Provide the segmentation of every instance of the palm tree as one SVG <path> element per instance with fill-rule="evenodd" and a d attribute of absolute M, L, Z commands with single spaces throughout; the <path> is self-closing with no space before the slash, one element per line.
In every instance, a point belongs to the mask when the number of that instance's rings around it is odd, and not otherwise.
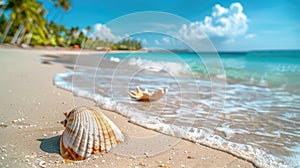
<path fill-rule="evenodd" d="M 1 42 L 3 42 L 10 28 L 13 24 L 14 23 L 15 25 L 19 25 L 19 28 L 11 42 L 11 43 L 15 43 L 17 38 L 24 38 L 25 33 L 28 32 L 32 32 L 35 28 L 39 34 L 42 38 L 45 38 L 47 33 L 46 25 L 46 21 L 47 22 L 43 16 L 44 16 L 46 12 L 44 8 L 40 3 L 35 0 L 8 0 L 6 10 L 11 10 L 10 20 L 2 36 Z"/>
<path fill-rule="evenodd" d="M 0 8 L 1 6 L 0 12 L 0 16 L 2 16 L 3 12 L 7 6 L 7 2 L 6 4 L 5 2 L 1 0 L 0 3 Z"/>
<path fill-rule="evenodd" d="M 55 3 L 55 7 L 57 8 L 61 7 L 65 12 L 67 11 L 71 8 L 71 4 L 70 0 L 50 0 Z"/>
<path fill-rule="evenodd" d="M 88 26 L 85 28 L 87 32 L 86 35 L 88 38 L 89 36 L 90 31 L 91 33 L 91 28 L 92 27 Z"/>
<path fill-rule="evenodd" d="M 7 35 L 9 30 L 12 25 L 13 21 L 10 20 L 6 26 L 6 27 L 2 35 L 0 40 L 0 44 L 2 44 L 4 41 Z M 8 4 L 9 4 L 8 2 L 6 3 L 3 1 L 2 0 L 0 5 L 1 7 L 1 12 L 0 10 L 1 16 L 1 20 L 3 16 L 4 17 L 6 16 L 2 15 L 4 10 L 6 9 Z M 4 25 L 3 23 L 2 25 Z"/>
<path fill-rule="evenodd" d="M 66 13 L 69 9 L 70 11 L 71 5 L 71 4 L 70 0 L 50 0 L 50 1 L 55 3 L 55 7 L 56 9 L 61 7 Z M 57 32 L 54 31 L 62 31 L 59 27 L 56 27 L 59 25 L 56 25 L 55 30 L 52 29 L 52 32 L 50 29 L 50 33 L 48 37 L 48 40 L 49 42 L 52 37 L 52 34 Z M 57 14 L 57 9 L 54 15 L 50 20 L 54 20 L 54 18 L 55 18 Z M 67 33 L 64 27 L 63 27 L 64 29 L 62 30 L 66 32 L 67 35 Z M 57 34 L 54 36 L 57 37 Z M 53 27 L 53 22 L 52 25 Z"/>
<path fill-rule="evenodd" d="M 47 43 L 51 45 L 57 46 L 55 45 L 62 46 L 66 46 L 65 42 L 67 39 L 66 40 L 67 34 L 67 30 L 63 25 L 59 25 L 52 21 L 48 24 L 47 28 L 50 33 L 49 34 Z"/>
<path fill-rule="evenodd" d="M 7 35 L 9 30 L 11 27 L 13 23 L 13 22 L 11 19 L 6 26 L 6 27 L 4 31 L 0 40 L 1 45 L 2 44 L 6 38 Z"/>
<path fill-rule="evenodd" d="M 6 24 L 7 20 L 6 21 L 6 16 L 4 15 L 0 15 L 0 25 L 4 25 Z M 0 28 L 0 32 L 4 31 L 2 26 Z"/>
<path fill-rule="evenodd" d="M 65 12 L 69 11 L 71 7 L 71 3 L 70 0 L 50 0 L 50 1 L 55 3 L 55 7 L 56 9 L 61 8 L 65 11 L 63 12 Z M 50 20 L 54 20 L 58 15 L 59 14 L 57 9 L 56 11 Z"/>
<path fill-rule="evenodd" d="M 70 32 L 71 34 L 71 46 L 72 46 L 76 44 L 77 44 L 77 40 L 80 34 L 79 27 L 76 26 L 76 27 L 73 28 L 73 26 L 70 31 L 72 32 Z"/>

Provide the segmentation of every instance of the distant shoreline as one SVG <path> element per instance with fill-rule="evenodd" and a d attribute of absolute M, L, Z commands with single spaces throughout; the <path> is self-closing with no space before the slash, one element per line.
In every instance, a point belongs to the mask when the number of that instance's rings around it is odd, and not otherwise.
<path fill-rule="evenodd" d="M 18 49 L 35 50 L 41 50 L 58 51 L 62 51 L 79 52 L 83 52 L 100 53 L 138 53 L 143 52 L 141 53 L 148 52 L 148 50 L 114 50 L 96 50 L 84 49 L 78 48 L 80 49 L 71 48 L 57 47 L 57 48 L 50 46 L 40 46 L 34 47 L 22 48 L 24 47 L 8 44 L 0 44 L 0 48 L 13 48 Z"/>
<path fill-rule="evenodd" d="M 209 54 L 246 54 L 260 52 L 266 52 L 264 53 L 271 52 L 288 52 L 286 51 L 293 52 L 299 52 L 300 50 L 300 49 L 268 49 L 239 51 L 222 51 L 210 52 L 202 51 L 198 52 L 190 51 L 185 49 L 181 50 L 177 49 L 163 50 L 153 50 L 149 49 L 133 50 L 108 50 L 110 51 L 97 50 L 81 49 L 67 48 L 59 47 L 57 48 L 49 46 L 42 47 L 40 46 L 36 47 L 22 48 L 24 47 L 8 44 L 0 44 L 0 48 L 14 48 L 18 49 L 35 50 L 39 50 L 58 51 L 64 54 L 72 54 L 74 53 L 79 54 L 77 53 L 84 54 L 95 54 L 116 53 L 160 53 L 164 52 L 183 53 L 188 53 Z"/>

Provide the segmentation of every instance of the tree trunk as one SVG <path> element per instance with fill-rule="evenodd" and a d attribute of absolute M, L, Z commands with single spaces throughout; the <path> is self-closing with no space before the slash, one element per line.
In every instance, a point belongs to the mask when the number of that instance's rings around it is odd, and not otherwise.
<path fill-rule="evenodd" d="M 24 26 L 17 41 L 17 44 L 20 45 L 24 38 L 26 31 L 25 27 Z"/>
<path fill-rule="evenodd" d="M 26 43 L 28 47 L 30 44 L 33 32 L 32 30 L 31 30 L 27 38 L 27 39 Z"/>
<path fill-rule="evenodd" d="M 48 35 L 47 44 L 45 45 L 51 45 L 51 41 L 52 33 L 53 33 L 51 29 L 50 32 Z"/>
<path fill-rule="evenodd" d="M 16 44 L 16 42 L 24 26 L 21 24 L 20 24 L 17 31 L 14 36 L 10 43 L 10 44 L 14 44 L 12 45 Z"/>
<path fill-rule="evenodd" d="M 4 41 L 9 31 L 9 30 L 11 27 L 13 23 L 13 21 L 9 21 L 9 22 L 4 31 L 4 33 L 3 33 L 1 38 L 0 41 L 1 44 L 5 42 Z"/>

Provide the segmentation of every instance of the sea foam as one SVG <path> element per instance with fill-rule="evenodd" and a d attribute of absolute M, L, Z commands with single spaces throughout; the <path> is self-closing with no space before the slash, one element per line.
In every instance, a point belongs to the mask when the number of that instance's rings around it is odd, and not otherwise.
<path fill-rule="evenodd" d="M 158 116 L 158 117 L 149 116 L 145 114 L 141 113 L 135 109 L 128 106 L 124 104 L 118 102 L 111 98 L 102 96 L 83 89 L 84 88 L 78 88 L 64 78 L 69 78 L 75 73 L 70 70 L 65 73 L 57 74 L 54 79 L 54 84 L 59 87 L 73 92 L 74 95 L 90 99 L 95 101 L 96 105 L 104 109 L 116 112 L 123 115 L 128 117 L 131 122 L 159 132 L 174 136 L 188 140 L 211 147 L 215 149 L 222 150 L 243 158 L 252 162 L 257 166 L 262 167 L 288 167 L 286 163 L 272 155 L 268 154 L 264 151 L 260 149 L 248 145 L 232 142 L 223 138 L 220 136 L 215 134 L 214 131 L 203 128 L 189 127 L 185 126 L 175 125 L 164 123 L 164 120 Z M 220 127 L 215 129 L 222 132 L 226 133 L 226 138 L 230 138 L 235 134 L 242 134 L 247 132 L 241 130 L 237 130 L 231 129 L 224 127 Z"/>
<path fill-rule="evenodd" d="M 165 57 L 156 59 L 160 56 L 158 52 L 158 56 L 153 58 L 153 53 L 150 59 L 143 55 L 126 60 L 129 66 L 135 67 L 146 71 L 137 76 L 125 76 L 132 68 L 125 65 L 124 69 L 117 69 L 123 73 L 106 73 L 110 71 L 116 72 L 115 69 L 101 69 L 102 74 L 97 74 L 86 71 L 75 71 L 70 70 L 65 73 L 57 74 L 54 79 L 54 85 L 72 91 L 74 95 L 94 100 L 99 107 L 116 112 L 125 116 L 132 122 L 156 131 L 182 138 L 220 150 L 230 153 L 250 161 L 260 167 L 300 167 L 299 158 L 299 109 L 300 98 L 299 93 L 299 80 L 298 72 L 300 66 L 294 61 L 285 62 L 287 58 L 281 59 L 275 58 L 274 64 L 252 55 L 248 57 L 242 54 L 242 61 L 239 65 L 239 56 L 235 56 L 235 60 L 231 59 L 226 63 L 226 57 L 221 58 L 225 61 L 225 74 L 220 72 L 218 67 L 210 67 L 211 73 L 207 72 L 205 65 L 198 61 L 189 60 L 189 63 L 168 61 Z M 168 86 L 170 90 L 163 101 L 153 103 L 149 106 L 144 104 L 131 101 L 128 97 L 128 92 L 138 84 L 146 88 L 154 88 L 158 86 Z M 210 79 L 214 77 L 227 82 L 225 96 L 210 87 L 222 88 L 222 83 L 212 85 Z M 212 102 L 224 99 L 224 104 L 220 108 L 212 107 Z M 114 62 L 123 63 L 122 57 L 113 56 L 107 60 Z M 85 81 L 96 83 L 87 86 L 78 84 Z M 160 111 L 158 107 L 163 107 L 165 111 Z M 183 55 L 182 57 L 190 58 L 190 55 Z M 130 83 L 122 83 L 122 81 L 128 81 L 128 77 Z M 113 76 L 115 83 L 111 82 Z M 96 87 L 91 89 L 89 86 Z"/>

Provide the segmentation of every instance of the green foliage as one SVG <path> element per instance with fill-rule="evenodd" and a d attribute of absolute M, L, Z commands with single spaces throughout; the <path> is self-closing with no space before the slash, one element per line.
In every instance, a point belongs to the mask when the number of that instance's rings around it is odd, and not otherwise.
<path fill-rule="evenodd" d="M 64 47 L 67 46 L 66 43 L 66 39 L 67 29 L 63 26 L 62 25 L 58 25 L 55 23 L 51 21 L 47 26 L 47 28 L 49 32 L 47 43 L 48 45 L 55 46 L 55 47 L 58 46 Z"/>
<path fill-rule="evenodd" d="M 41 38 L 46 39 L 46 37 L 48 33 L 46 28 L 47 20 L 43 17 L 46 13 L 45 9 L 44 8 L 41 3 L 36 1 L 37 0 L 8 0 L 7 5 L 5 9 L 6 10 L 11 12 L 9 19 L 9 22 L 13 23 L 8 25 L 6 25 L 4 32 L 8 33 L 2 36 L 4 36 L 4 42 L 6 42 L 6 38 L 11 39 L 12 37 L 13 36 L 21 40 L 24 39 L 24 35 L 29 33 L 35 30 L 41 37 Z M 24 33 L 19 34 L 21 33 L 20 32 L 26 32 Z"/>
<path fill-rule="evenodd" d="M 6 15 L 1 15 L 0 18 L 0 39 L 2 36 L 4 31 L 6 26 L 7 26 L 8 22 L 5 16 Z"/>
<path fill-rule="evenodd" d="M 91 39 L 93 38 L 88 38 L 84 41 L 83 46 L 86 49 L 97 50 L 101 49 L 99 50 L 104 50 L 111 49 L 111 46 L 113 46 L 113 42 L 106 40 L 100 40 L 99 38 Z"/>
<path fill-rule="evenodd" d="M 142 47 L 142 45 L 140 41 L 133 39 L 125 39 L 113 45 L 112 48 L 114 50 L 140 50 Z"/>
<path fill-rule="evenodd" d="M 0 16 L 0 39 L 5 43 L 15 43 L 15 41 L 26 42 L 30 45 L 34 46 L 39 45 L 45 46 L 48 45 L 56 47 L 73 47 L 74 45 L 78 45 L 82 48 L 96 50 L 102 49 L 106 50 L 110 49 L 115 50 L 138 50 L 142 48 L 141 42 L 131 39 L 125 39 L 119 42 L 115 43 L 106 39 L 92 38 L 87 37 L 90 33 L 92 29 L 89 25 L 86 28 L 87 34 L 85 34 L 77 27 L 72 27 L 69 29 L 52 21 L 48 22 L 45 18 L 46 11 L 43 5 L 39 1 L 35 0 L 7 0 L 7 7 L 4 9 L 11 12 L 9 18 L 5 18 L 5 15 Z M 65 11 L 67 11 L 71 8 L 71 4 L 70 0 L 49 0 L 53 2 L 56 8 L 61 8 Z"/>
<path fill-rule="evenodd" d="M 58 8 L 59 7 L 63 8 L 64 11 L 68 11 L 71 7 L 71 2 L 68 0 L 50 0 L 55 3 L 55 7 Z"/>
<path fill-rule="evenodd" d="M 2 14 L 2 16 L 0 16 L 0 33 L 3 32 L 8 22 L 5 15 Z"/>

